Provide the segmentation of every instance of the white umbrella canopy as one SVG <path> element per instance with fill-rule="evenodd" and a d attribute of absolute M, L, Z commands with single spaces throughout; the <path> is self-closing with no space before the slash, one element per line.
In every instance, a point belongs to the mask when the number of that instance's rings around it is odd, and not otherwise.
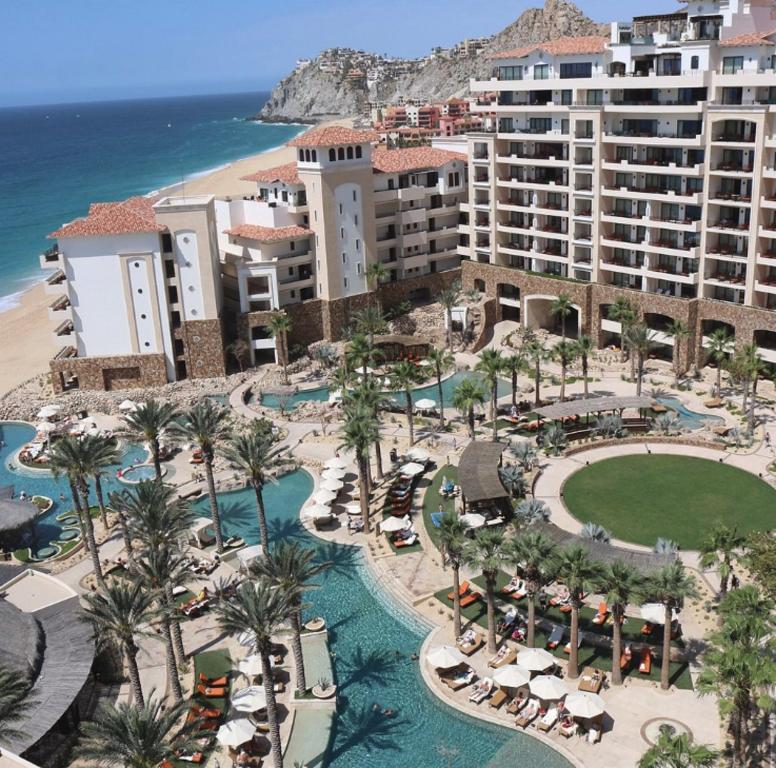
<path fill-rule="evenodd" d="M 529 684 L 531 677 L 530 672 L 526 669 L 516 664 L 509 664 L 497 670 L 493 675 L 493 679 L 501 686 L 509 688 L 517 688 Z"/>
<path fill-rule="evenodd" d="M 261 656 L 257 654 L 251 654 L 238 662 L 238 670 L 243 674 L 247 676 L 254 676 L 262 674 Z M 275 666 L 273 658 L 270 656 L 270 662 L 271 668 Z M 252 640 L 254 634 L 250 632 Z"/>
<path fill-rule="evenodd" d="M 314 502 L 317 504 L 321 504 L 326 505 L 331 504 L 337 497 L 337 493 L 325 489 L 321 489 L 312 497 Z"/>
<path fill-rule="evenodd" d="M 345 508 L 346 513 L 350 516 L 359 516 L 363 513 L 359 504 L 348 504 Z"/>
<path fill-rule="evenodd" d="M 340 480 L 330 479 L 326 479 L 319 485 L 322 489 L 331 491 L 333 492 L 341 490 L 345 484 Z"/>
<path fill-rule="evenodd" d="M 323 479 L 328 479 L 341 480 L 345 477 L 346 473 L 343 469 L 330 468 L 323 471 L 321 475 Z"/>
<path fill-rule="evenodd" d="M 420 361 L 419 365 L 423 367 L 427 367 L 431 365 L 431 363 L 429 360 L 425 359 L 422 359 L 424 360 Z"/>
<path fill-rule="evenodd" d="M 411 461 L 416 462 L 426 462 L 430 458 L 430 454 L 425 450 L 421 448 L 417 447 L 413 447 L 407 451 L 406 455 Z"/>
<path fill-rule="evenodd" d="M 648 623 L 663 625 L 665 618 L 665 606 L 661 603 L 648 603 L 643 605 L 642 605 L 640 610 L 642 618 Z M 676 611 L 672 611 L 672 621 L 676 619 L 677 617 Z"/>
<path fill-rule="evenodd" d="M 126 399 L 120 403 L 118 407 L 119 411 L 126 412 L 133 412 L 137 410 L 137 406 L 132 400 Z"/>
<path fill-rule="evenodd" d="M 369 366 L 361 367 L 357 368 L 354 372 L 355 374 L 360 376 L 366 373 L 367 375 L 375 373 L 377 370 Z"/>
<path fill-rule="evenodd" d="M 529 671 L 543 671 L 554 665 L 557 662 L 554 656 L 544 649 L 538 648 L 532 648 L 520 652 L 520 666 Z"/>
<path fill-rule="evenodd" d="M 395 517 L 390 517 L 380 523 L 380 530 L 383 532 L 395 532 L 404 530 L 410 526 L 411 524 L 409 517 L 405 516 L 402 518 Z"/>
<path fill-rule="evenodd" d="M 327 506 L 320 504 L 316 504 L 307 508 L 306 510 L 311 517 L 315 518 L 330 517 L 332 513 L 331 509 Z"/>
<path fill-rule="evenodd" d="M 444 645 L 432 649 L 428 652 L 427 659 L 429 663 L 436 668 L 449 669 L 463 663 L 468 659 L 455 647 L 448 645 Z"/>
<path fill-rule="evenodd" d="M 551 675 L 539 675 L 530 681 L 530 690 L 533 695 L 543 700 L 556 700 L 568 695 L 568 688 L 561 679 Z"/>
<path fill-rule="evenodd" d="M 242 712 L 254 712 L 265 708 L 267 704 L 266 695 L 263 686 L 249 686 L 233 693 L 231 697 L 231 701 L 235 709 Z"/>
<path fill-rule="evenodd" d="M 50 422 L 45 421 L 36 425 L 36 432 L 40 433 L 47 434 L 56 429 L 56 426 Z"/>
<path fill-rule="evenodd" d="M 581 691 L 577 691 L 568 695 L 564 703 L 564 707 L 572 716 L 586 718 L 591 718 L 598 717 L 606 711 L 606 705 L 603 699 L 600 695 L 588 692 Z"/>
<path fill-rule="evenodd" d="M 334 457 L 324 462 L 324 467 L 327 469 L 345 469 L 348 465 L 347 461 L 340 457 Z"/>
<path fill-rule="evenodd" d="M 466 526 L 474 529 L 479 528 L 484 526 L 486 521 L 483 515 L 476 513 L 468 513 L 461 516 L 460 519 Z"/>
<path fill-rule="evenodd" d="M 408 476 L 412 477 L 423 473 L 426 469 L 421 465 L 414 462 L 409 462 L 401 467 L 399 471 L 402 475 Z"/>
<path fill-rule="evenodd" d="M 220 744 L 231 747 L 237 747 L 251 740 L 255 733 L 255 727 L 248 718 L 240 718 L 226 723 L 219 728 L 216 737 Z"/>
<path fill-rule="evenodd" d="M 263 547 L 260 545 L 251 545 L 237 551 L 237 558 L 243 566 L 247 567 L 255 561 L 264 556 Z"/>
<path fill-rule="evenodd" d="M 37 414 L 37 418 L 44 419 L 48 419 L 59 414 L 62 410 L 62 406 L 55 404 L 45 406 L 39 410 Z"/>
<path fill-rule="evenodd" d="M 436 408 L 436 401 L 428 398 L 418 400 L 415 404 L 415 407 L 420 410 L 430 410 Z"/>

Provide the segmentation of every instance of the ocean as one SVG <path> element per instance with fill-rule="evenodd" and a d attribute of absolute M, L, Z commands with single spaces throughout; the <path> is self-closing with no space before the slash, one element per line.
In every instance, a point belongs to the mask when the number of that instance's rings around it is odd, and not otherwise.
<path fill-rule="evenodd" d="M 204 173 L 241 158 L 280 146 L 301 131 L 303 126 L 263 124 L 243 119 L 258 112 L 267 97 L 266 93 L 235 94 L 9 108 L 0 109 L 0 311 L 14 304 L 20 293 L 42 278 L 37 255 L 50 245 L 45 236 L 63 223 L 85 214 L 91 202 L 123 199 L 131 195 L 146 194 L 167 185 Z"/>

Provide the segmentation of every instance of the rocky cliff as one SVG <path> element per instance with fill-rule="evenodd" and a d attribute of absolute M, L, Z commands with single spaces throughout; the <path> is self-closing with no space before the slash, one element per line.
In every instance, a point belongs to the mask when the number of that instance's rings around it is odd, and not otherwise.
<path fill-rule="evenodd" d="M 594 22 L 572 3 L 565 0 L 546 0 L 544 7 L 525 10 L 517 20 L 491 38 L 480 55 L 464 58 L 434 58 L 423 65 L 414 67 L 412 72 L 367 85 L 363 80 L 348 80 L 344 71 L 322 71 L 319 67 L 320 57 L 313 60 L 309 66 L 296 70 L 278 83 L 258 116 L 266 120 L 291 120 L 314 121 L 332 117 L 365 114 L 368 101 L 396 102 L 399 98 L 438 99 L 467 95 L 469 78 L 487 76 L 491 69 L 487 54 L 565 36 L 606 34 L 608 27 Z"/>

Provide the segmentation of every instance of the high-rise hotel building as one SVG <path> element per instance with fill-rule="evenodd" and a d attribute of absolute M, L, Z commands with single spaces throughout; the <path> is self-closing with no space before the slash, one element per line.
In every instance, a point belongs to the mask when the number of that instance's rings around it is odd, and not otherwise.
<path fill-rule="evenodd" d="M 608 308 L 619 297 L 627 298 L 654 333 L 656 348 L 670 354 L 674 340 L 666 331 L 671 320 L 683 320 L 692 332 L 679 353 L 686 363 L 701 360 L 705 336 L 724 326 L 740 345 L 754 341 L 766 361 L 776 362 L 776 148 L 776 5 L 772 0 L 691 0 L 675 13 L 634 18 L 630 24 L 612 23 L 609 36 L 560 39 L 494 55 L 492 79 L 472 82 L 473 110 L 488 117 L 491 130 L 469 135 L 469 179 L 468 224 L 461 226 L 464 285 L 485 292 L 488 321 L 516 319 L 528 326 L 552 327 L 551 299 L 564 292 L 576 303 L 575 331 L 590 334 L 599 345 L 617 340 L 621 327 L 608 317 Z"/>

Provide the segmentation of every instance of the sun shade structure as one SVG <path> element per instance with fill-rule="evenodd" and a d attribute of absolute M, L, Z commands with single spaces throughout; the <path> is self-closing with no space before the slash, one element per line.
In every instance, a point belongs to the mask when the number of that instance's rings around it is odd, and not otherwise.
<path fill-rule="evenodd" d="M 533 695 L 543 700 L 556 700 L 562 698 L 568 694 L 568 689 L 565 683 L 561 679 L 551 675 L 540 675 L 531 680 L 530 685 L 530 690 Z"/>
<path fill-rule="evenodd" d="M 424 466 L 414 462 L 409 462 L 401 467 L 399 471 L 401 475 L 412 477 L 422 474 L 425 470 Z"/>
<path fill-rule="evenodd" d="M 402 518 L 394 517 L 390 517 L 380 523 L 380 530 L 383 532 L 396 532 L 407 529 L 411 524 L 408 515 Z"/>
<path fill-rule="evenodd" d="M 336 492 L 324 489 L 321 489 L 312 497 L 314 502 L 317 504 L 327 505 L 332 503 L 337 497 L 337 493 Z"/>
<path fill-rule="evenodd" d="M 419 410 L 430 410 L 436 408 L 436 401 L 432 399 L 425 398 L 419 400 L 415 403 L 415 407 Z"/>
<path fill-rule="evenodd" d="M 614 411 L 620 411 L 628 409 L 649 409 L 653 402 L 652 398 L 644 396 L 618 397 L 610 396 L 608 397 L 598 397 L 567 401 L 540 408 L 535 409 L 535 413 L 541 418 L 547 420 L 558 420 L 595 413 Z"/>
<path fill-rule="evenodd" d="M 48 419 L 53 417 L 59 414 L 62 410 L 62 406 L 54 404 L 45 406 L 39 410 L 37 414 L 37 418 L 44 419 Z"/>
<path fill-rule="evenodd" d="M 577 691 L 568 695 L 564 703 L 565 710 L 574 717 L 589 718 L 594 718 L 603 714 L 606 710 L 606 706 L 603 699 L 600 695 L 583 691 Z"/>
<path fill-rule="evenodd" d="M 427 657 L 429 664 L 436 668 L 448 669 L 459 665 L 467 661 L 466 657 L 456 648 L 448 645 L 445 645 L 429 650 Z"/>
<path fill-rule="evenodd" d="M 0 536 L 18 531 L 26 526 L 30 525 L 35 519 L 38 513 L 38 507 L 30 501 L 25 501 L 17 499 L 5 499 L 0 501 Z"/>
<path fill-rule="evenodd" d="M 233 693 L 231 699 L 231 703 L 236 710 L 242 712 L 254 712 L 265 708 L 267 703 L 266 694 L 263 687 L 257 686 L 249 686 Z"/>
<path fill-rule="evenodd" d="M 323 471 L 321 476 L 325 479 L 341 480 L 345 477 L 346 473 L 344 470 L 331 468 Z"/>
<path fill-rule="evenodd" d="M 257 544 L 258 545 L 251 545 L 237 551 L 237 557 L 243 567 L 248 567 L 257 560 L 263 557 L 264 553 L 262 546 Z"/>
<path fill-rule="evenodd" d="M 118 407 L 120 411 L 125 412 L 133 412 L 137 410 L 137 405 L 131 400 L 128 399 L 121 402 Z"/>
<path fill-rule="evenodd" d="M 325 462 L 324 467 L 327 469 L 345 469 L 348 465 L 347 461 L 340 457 L 333 457 Z"/>
<path fill-rule="evenodd" d="M 314 504 L 306 509 L 306 511 L 312 518 L 316 519 L 326 517 L 331 517 L 332 513 L 330 508 L 328 506 L 321 504 Z"/>
<path fill-rule="evenodd" d="M 532 648 L 520 652 L 519 656 L 520 660 L 520 666 L 530 671 L 543 671 L 555 665 L 556 659 L 546 650 L 539 648 Z"/>
<path fill-rule="evenodd" d="M 244 718 L 227 722 L 219 728 L 216 738 L 220 744 L 231 747 L 237 747 L 249 741 L 253 738 L 256 729 L 249 719 Z"/>
<path fill-rule="evenodd" d="M 501 455 L 506 445 L 492 442 L 472 442 L 464 450 L 459 461 L 458 480 L 462 494 L 467 504 L 505 498 L 509 496 L 500 479 L 498 470 L 501 463 Z"/>
<path fill-rule="evenodd" d="M 322 482 L 320 486 L 322 489 L 334 492 L 341 490 L 344 486 L 344 483 L 340 480 L 331 479 L 327 479 Z"/>
<path fill-rule="evenodd" d="M 645 621 L 654 624 L 663 625 L 665 621 L 665 608 L 663 604 L 659 603 L 648 603 L 642 605 L 640 610 L 641 616 Z M 677 619 L 677 614 L 675 610 L 672 610 L 672 621 Z"/>
<path fill-rule="evenodd" d="M 416 447 L 414 447 L 407 451 L 406 456 L 409 459 L 414 462 L 420 462 L 418 463 L 426 462 L 430 458 L 430 454 L 424 449 Z"/>
<path fill-rule="evenodd" d="M 497 670 L 493 676 L 494 681 L 503 687 L 512 688 L 518 688 L 530 683 L 531 676 L 530 671 L 516 664 L 510 664 Z"/>
<path fill-rule="evenodd" d="M 476 513 L 468 513 L 460 516 L 460 521 L 470 528 L 475 529 L 479 528 L 485 525 L 486 519 L 483 515 Z"/>
<path fill-rule="evenodd" d="M 238 663 L 238 670 L 243 674 L 249 676 L 254 676 L 262 674 L 261 656 L 257 654 L 251 654 L 239 662 Z M 251 632 L 251 641 L 250 645 L 253 645 L 255 641 L 255 637 Z M 270 656 L 270 662 L 271 668 L 275 666 L 273 659 Z M 240 643 L 244 645 L 246 643 Z"/>

